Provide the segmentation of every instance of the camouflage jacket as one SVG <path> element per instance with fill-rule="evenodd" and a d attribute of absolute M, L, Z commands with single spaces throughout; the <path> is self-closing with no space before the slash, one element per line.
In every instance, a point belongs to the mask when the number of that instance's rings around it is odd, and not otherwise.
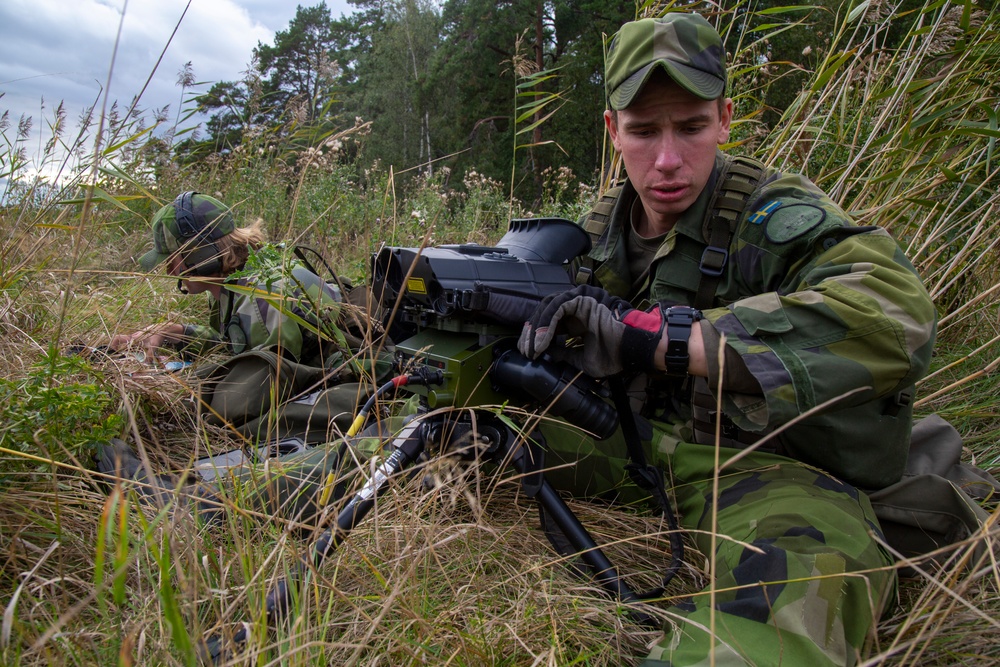
<path fill-rule="evenodd" d="M 190 341 L 186 349 L 199 354 L 224 343 L 233 355 L 252 349 L 274 348 L 301 363 L 320 366 L 332 352 L 349 353 L 350 348 L 338 323 L 343 301 L 339 288 L 327 283 L 298 262 L 291 266 L 287 277 L 270 285 L 249 286 L 245 279 L 229 281 L 225 284 L 218 301 L 214 301 L 209 326 L 185 324 L 185 338 Z"/>
<path fill-rule="evenodd" d="M 774 438 L 781 453 L 822 468 L 863 488 L 880 488 L 898 480 L 904 469 L 911 425 L 913 385 L 927 370 L 936 331 L 936 310 L 917 273 L 893 239 L 880 227 L 858 227 L 841 208 L 803 176 L 766 170 L 738 220 L 729 245 L 729 257 L 712 306 L 704 311 L 706 337 L 724 335 L 726 347 L 738 353 L 761 388 L 762 395 L 723 391 L 722 404 L 726 416 L 743 432 L 767 433 L 814 410 Z M 699 263 L 706 244 L 703 227 L 726 155 L 718 152 L 715 172 L 701 196 L 663 239 L 646 276 L 633 280 L 629 273 L 624 231 L 630 228 L 630 211 L 638 193 L 627 183 L 613 208 L 607 227 L 591 251 L 595 280 L 611 293 L 637 304 L 656 302 L 691 305 L 701 279 Z"/>

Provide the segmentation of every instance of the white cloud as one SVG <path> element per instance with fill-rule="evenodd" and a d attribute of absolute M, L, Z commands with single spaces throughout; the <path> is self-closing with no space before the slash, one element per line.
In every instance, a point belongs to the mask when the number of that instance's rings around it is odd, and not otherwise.
<path fill-rule="evenodd" d="M 188 0 L 0 0 L 0 113 L 8 109 L 15 124 L 21 115 L 33 116 L 35 132 L 43 132 L 57 103 L 64 100 L 70 123 L 87 107 L 96 103 L 105 87 L 115 55 L 108 96 L 125 108 L 149 80 L 139 106 L 146 111 L 170 105 L 170 118 L 176 114 L 181 92 L 176 82 L 179 70 L 190 60 L 197 82 L 237 80 L 243 77 L 258 42 L 272 44 L 275 31 L 286 29 L 301 0 L 192 0 L 185 15 Z M 335 16 L 353 11 L 345 0 L 327 3 Z M 121 33 L 117 53 L 113 50 L 120 25 Z M 44 144 L 44 138 L 30 143 L 35 146 Z"/>

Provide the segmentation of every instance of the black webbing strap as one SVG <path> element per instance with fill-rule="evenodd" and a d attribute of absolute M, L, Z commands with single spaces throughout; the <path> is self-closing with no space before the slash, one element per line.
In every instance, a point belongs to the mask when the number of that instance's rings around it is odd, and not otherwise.
<path fill-rule="evenodd" d="M 188 239 L 197 236 L 204 231 L 204 219 L 200 225 L 196 220 L 193 209 L 193 196 L 198 193 L 194 191 L 185 191 L 178 195 L 173 202 L 174 213 L 174 217 L 177 229 L 183 238 Z"/>
<path fill-rule="evenodd" d="M 628 397 L 624 380 L 620 375 L 609 379 L 610 388 L 619 416 L 619 420 L 629 459 L 629 463 L 625 467 L 634 484 L 651 493 L 659 506 L 668 526 L 668 535 L 671 547 L 671 560 L 660 587 L 638 595 L 639 599 L 648 599 L 660 597 L 666 587 L 682 566 L 684 554 L 684 547 L 678 523 L 665 489 L 663 479 L 664 472 L 652 465 L 648 464 L 642 448 L 641 441 Z"/>
<path fill-rule="evenodd" d="M 720 184 L 709 207 L 711 214 L 703 232 L 708 244 L 702 255 L 700 266 L 701 278 L 693 305 L 696 309 L 707 309 L 713 306 L 716 293 L 729 258 L 729 246 L 736 224 L 750 197 L 757 187 L 763 175 L 763 165 L 754 159 L 739 156 L 732 159 L 719 177 Z"/>
<path fill-rule="evenodd" d="M 587 232 L 591 240 L 591 247 L 596 248 L 599 242 L 605 234 L 608 228 L 614 208 L 623 189 L 623 185 L 618 185 L 607 190 L 589 212 L 582 225 L 583 229 Z M 592 284 L 594 269 L 593 262 L 589 256 L 581 256 L 575 279 L 576 284 Z"/>
<path fill-rule="evenodd" d="M 584 229 L 591 237 L 592 247 L 596 247 L 598 241 L 604 234 L 610 222 L 611 215 L 623 189 L 622 184 L 607 190 L 593 207 L 585 220 L 583 225 Z"/>

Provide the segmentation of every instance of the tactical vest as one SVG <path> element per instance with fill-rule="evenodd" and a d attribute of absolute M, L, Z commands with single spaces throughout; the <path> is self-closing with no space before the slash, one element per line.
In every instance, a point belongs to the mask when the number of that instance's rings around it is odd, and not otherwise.
<path fill-rule="evenodd" d="M 701 276 L 692 306 L 699 309 L 715 307 L 716 294 L 729 259 L 729 246 L 739 220 L 764 175 L 764 164 L 749 157 L 736 156 L 726 161 L 716 180 L 716 187 L 709 204 L 703 226 L 703 237 L 707 242 L 699 266 Z M 743 448 L 760 440 L 766 433 L 754 433 L 739 428 L 727 417 L 718 413 L 715 399 L 705 378 L 692 378 L 690 382 L 690 400 L 693 416 L 694 442 L 713 445 L 716 441 L 716 424 L 721 421 L 721 446 Z M 617 185 L 606 192 L 583 222 L 583 227 L 591 237 L 592 245 L 597 246 L 608 232 L 612 216 L 624 186 Z M 589 258 L 578 273 L 577 282 L 590 282 L 594 270 Z M 781 453 L 777 445 L 761 449 Z"/>
<path fill-rule="evenodd" d="M 691 305 L 699 310 L 714 307 L 717 289 L 725 270 L 729 255 L 728 249 L 738 221 L 763 176 L 765 165 L 749 157 L 735 156 L 725 162 L 716 180 L 716 187 L 707 209 L 708 214 L 703 222 L 703 237 L 709 242 L 703 253 L 699 267 L 701 278 L 696 297 Z M 623 185 L 617 185 L 606 192 L 581 224 L 591 238 L 592 246 L 597 247 L 608 231 L 612 214 L 623 191 Z M 592 268 L 587 261 L 582 267 L 577 282 L 589 282 Z"/>

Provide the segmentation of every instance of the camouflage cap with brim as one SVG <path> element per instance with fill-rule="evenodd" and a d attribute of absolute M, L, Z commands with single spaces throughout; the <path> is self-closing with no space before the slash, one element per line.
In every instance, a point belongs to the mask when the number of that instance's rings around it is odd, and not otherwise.
<path fill-rule="evenodd" d="M 615 34 L 608 52 L 606 64 L 606 87 L 610 108 L 616 110 L 625 109 L 633 103 L 653 72 L 659 65 L 680 86 L 701 99 L 714 100 L 723 96 L 726 85 L 725 53 L 720 35 L 708 21 L 698 14 L 682 13 L 671 13 L 661 18 L 649 18 L 627 23 Z"/>
<path fill-rule="evenodd" d="M 177 221 L 177 208 L 180 198 L 158 210 L 152 220 L 154 248 L 139 258 L 139 264 L 146 271 L 150 271 L 173 254 L 183 248 L 185 252 L 191 252 L 234 231 L 235 225 L 230 209 L 222 202 L 211 196 L 196 193 L 190 198 L 191 216 L 188 226 Z"/>

